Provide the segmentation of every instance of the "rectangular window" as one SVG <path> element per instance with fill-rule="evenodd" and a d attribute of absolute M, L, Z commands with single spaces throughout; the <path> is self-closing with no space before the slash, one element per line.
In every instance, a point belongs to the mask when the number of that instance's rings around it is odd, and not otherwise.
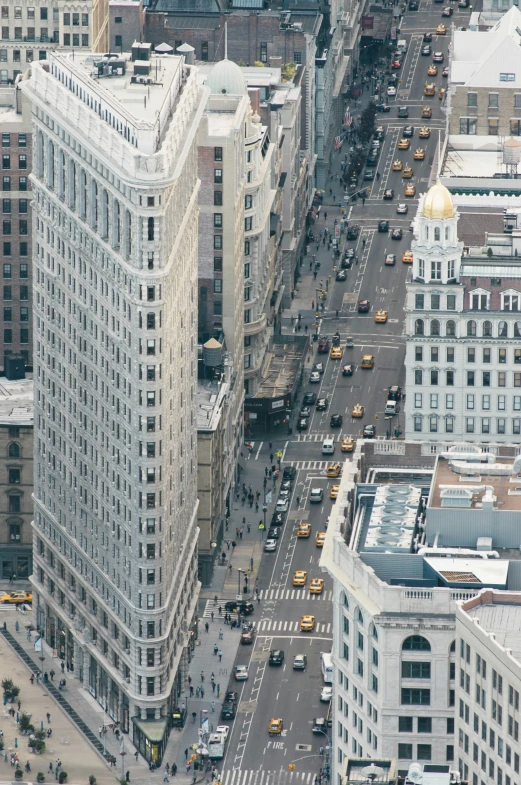
<path fill-rule="evenodd" d="M 201 45 L 201 58 L 204 62 L 209 60 L 209 48 L 208 41 L 203 41 Z"/>
<path fill-rule="evenodd" d="M 223 202 L 223 196 L 222 191 L 214 191 L 214 205 L 217 206 L 222 206 Z"/>
<path fill-rule="evenodd" d="M 488 135 L 498 135 L 499 127 L 499 119 L 495 118 L 488 118 Z"/>
<path fill-rule="evenodd" d="M 474 386 L 475 382 L 475 372 L 473 371 L 467 371 L 467 386 Z"/>
<path fill-rule="evenodd" d="M 478 94 L 474 92 L 468 92 L 467 95 L 467 106 L 470 107 L 477 107 L 478 105 Z"/>
<path fill-rule="evenodd" d="M 222 241 L 223 240 L 222 235 L 215 235 L 214 238 L 214 250 L 222 250 L 223 246 Z"/>
<path fill-rule="evenodd" d="M 214 272 L 222 272 L 223 268 L 223 261 L 222 257 L 218 256 L 214 256 Z"/>
<path fill-rule="evenodd" d="M 505 387 L 506 385 L 506 372 L 498 372 L 498 387 Z"/>
<path fill-rule="evenodd" d="M 263 42 L 261 43 L 260 44 L 260 56 L 259 58 L 262 63 L 267 63 L 268 59 L 267 50 L 267 42 Z"/>
<path fill-rule="evenodd" d="M 423 347 L 419 346 L 415 346 L 415 361 L 420 363 L 423 359 Z"/>
<path fill-rule="evenodd" d="M 25 154 L 21 154 L 18 156 L 19 162 L 19 169 L 23 170 L 27 169 L 27 157 Z"/>
<path fill-rule="evenodd" d="M 488 108 L 491 109 L 496 109 L 498 108 L 499 98 L 499 94 L 497 93 L 489 93 L 488 98 Z"/>
<path fill-rule="evenodd" d="M 417 744 L 417 756 L 418 760 L 431 760 L 431 745 L 427 744 Z"/>
<path fill-rule="evenodd" d="M 223 180 L 223 174 L 222 169 L 218 168 L 214 170 L 214 183 L 221 184 L 222 184 Z"/>
<path fill-rule="evenodd" d="M 398 717 L 398 728 L 399 732 L 409 733 L 413 733 L 413 717 Z"/>
<path fill-rule="evenodd" d="M 223 148 L 221 147 L 214 147 L 214 161 L 218 162 L 222 162 L 223 160 Z"/>
<path fill-rule="evenodd" d="M 430 689 L 418 688 L 401 688 L 401 705 L 430 705 Z"/>
<path fill-rule="evenodd" d="M 424 309 L 424 294 L 420 293 L 416 293 L 415 296 L 415 308 L 419 310 Z"/>
<path fill-rule="evenodd" d="M 446 350 L 446 361 L 452 364 L 455 360 L 455 352 L 454 347 L 447 347 Z"/>
<path fill-rule="evenodd" d="M 223 217 L 222 213 L 214 213 L 213 217 L 214 227 L 215 228 L 222 228 L 223 224 Z"/>
<path fill-rule="evenodd" d="M 469 135 L 477 135 L 477 118 L 472 118 L 460 117 L 459 126 L 459 130 L 460 134 Z"/>
<path fill-rule="evenodd" d="M 474 433 L 474 418 L 466 418 L 466 433 Z"/>
<path fill-rule="evenodd" d="M 454 386 L 455 375 L 455 371 L 451 370 L 447 370 L 449 371 L 446 371 L 446 385 L 449 386 Z"/>
<path fill-rule="evenodd" d="M 399 743 L 398 746 L 398 758 L 406 760 L 412 760 L 413 754 L 413 745 L 409 743 Z"/>
<path fill-rule="evenodd" d="M 418 717 L 418 733 L 432 733 L 432 718 L 428 717 Z"/>
<path fill-rule="evenodd" d="M 414 407 L 418 409 L 422 409 L 422 393 L 415 393 L 414 396 Z"/>
<path fill-rule="evenodd" d="M 469 411 L 474 409 L 474 400 L 475 396 L 472 394 L 467 394 L 466 399 L 466 407 Z"/>

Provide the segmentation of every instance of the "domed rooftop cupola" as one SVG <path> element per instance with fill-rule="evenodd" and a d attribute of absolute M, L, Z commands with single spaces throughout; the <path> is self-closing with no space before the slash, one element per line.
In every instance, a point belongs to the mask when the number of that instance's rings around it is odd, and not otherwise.
<path fill-rule="evenodd" d="M 441 220 L 455 217 L 455 210 L 451 195 L 447 188 L 438 180 L 429 190 L 424 198 L 422 214 L 426 219 L 436 219 Z"/>
<path fill-rule="evenodd" d="M 215 64 L 208 76 L 206 83 L 210 88 L 212 94 L 217 95 L 244 95 L 247 91 L 246 81 L 240 68 L 235 62 L 225 59 Z"/>

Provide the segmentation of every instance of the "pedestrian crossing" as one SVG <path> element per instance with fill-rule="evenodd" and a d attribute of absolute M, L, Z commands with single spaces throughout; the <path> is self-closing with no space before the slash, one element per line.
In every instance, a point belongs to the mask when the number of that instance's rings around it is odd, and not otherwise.
<path fill-rule="evenodd" d="M 262 619 L 255 626 L 258 634 L 268 633 L 271 635 L 275 633 L 300 633 L 300 621 L 286 621 Z M 324 623 L 316 622 L 313 633 L 316 634 L 320 633 L 325 634 L 330 634 L 332 631 L 332 622 Z"/>
<path fill-rule="evenodd" d="M 224 619 L 225 611 L 224 607 L 225 603 L 224 600 L 220 605 L 219 603 L 215 604 L 213 600 L 207 600 L 205 606 L 203 613 L 203 618 L 212 618 L 212 612 L 213 614 L 213 618 L 220 620 Z M 236 614 L 229 614 L 234 618 L 236 617 Z M 219 608 L 221 609 L 221 613 L 219 613 Z"/>
<path fill-rule="evenodd" d="M 311 594 L 310 596 L 308 589 L 266 589 L 264 590 L 260 590 L 259 594 L 260 600 L 295 600 L 304 599 L 307 601 L 314 601 L 323 600 L 331 602 L 333 598 L 333 591 L 324 591 L 320 594 Z"/>
<path fill-rule="evenodd" d="M 313 785 L 315 780 L 316 774 L 311 772 L 295 771 L 290 772 L 284 769 L 276 771 L 268 771 L 260 769 L 248 770 L 235 769 L 224 772 L 221 779 L 222 785 Z"/>

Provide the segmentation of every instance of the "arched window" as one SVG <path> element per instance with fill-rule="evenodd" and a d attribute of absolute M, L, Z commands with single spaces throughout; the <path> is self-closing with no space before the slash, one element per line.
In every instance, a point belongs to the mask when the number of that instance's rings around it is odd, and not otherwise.
<path fill-rule="evenodd" d="M 491 337 L 492 335 L 492 323 L 489 321 L 484 321 L 482 329 L 482 333 L 483 337 Z"/>
<path fill-rule="evenodd" d="M 435 319 L 430 322 L 430 335 L 433 336 L 439 336 L 440 334 L 440 324 L 439 320 Z"/>
<path fill-rule="evenodd" d="M 87 214 L 88 197 L 87 196 L 87 177 L 85 171 L 82 169 L 80 172 L 80 214 L 83 219 L 85 219 Z"/>
<path fill-rule="evenodd" d="M 147 314 L 147 329 L 155 329 L 155 313 L 151 312 Z"/>
<path fill-rule="evenodd" d="M 434 232 L 434 240 L 436 241 L 440 241 L 441 237 L 440 227 L 435 227 Z"/>
<path fill-rule="evenodd" d="M 66 184 L 66 160 L 65 155 L 62 150 L 59 156 L 58 179 L 58 188 L 59 196 L 62 200 L 65 198 Z"/>
<path fill-rule="evenodd" d="M 498 337 L 508 337 L 508 326 L 506 321 L 500 321 L 498 327 Z"/>
<path fill-rule="evenodd" d="M 521 322 L 516 321 L 515 323 L 514 321 L 514 337 L 521 337 Z"/>
<path fill-rule="evenodd" d="M 119 201 L 115 198 L 113 208 L 113 245 L 116 249 L 120 247 L 121 237 L 121 223 L 120 206 Z"/>
<path fill-rule="evenodd" d="M 424 334 L 424 321 L 421 319 L 417 319 L 415 322 L 415 335 L 419 335 L 423 336 Z"/>
<path fill-rule="evenodd" d="M 450 650 L 449 648 L 450 653 L 455 653 L 456 649 L 456 642 L 457 641 L 453 640 L 450 645 Z"/>
<path fill-rule="evenodd" d="M 402 645 L 402 650 L 413 651 L 430 651 L 431 647 L 429 641 L 422 636 L 418 635 L 412 635 L 405 639 Z"/>
<path fill-rule="evenodd" d="M 456 328 L 455 321 L 453 320 L 448 320 L 446 326 L 446 335 L 449 336 L 455 336 L 456 332 Z"/>
<path fill-rule="evenodd" d="M 360 608 L 357 608 L 356 613 L 356 618 L 359 624 L 363 625 L 364 623 L 364 618 Z"/>
<path fill-rule="evenodd" d="M 348 609 L 349 609 L 349 604 L 348 599 L 345 593 L 343 592 L 342 592 L 340 597 L 340 601 L 343 606 L 344 607 Z"/>
<path fill-rule="evenodd" d="M 155 231 L 154 218 L 149 216 L 148 221 L 148 238 L 149 242 L 154 240 Z"/>
<path fill-rule="evenodd" d="M 467 322 L 467 336 L 476 336 L 476 322 L 472 320 L 471 320 Z"/>
<path fill-rule="evenodd" d="M 47 170 L 47 183 L 50 189 L 54 189 L 55 181 L 55 155 L 54 144 L 49 140 L 48 147 Z"/>
<path fill-rule="evenodd" d="M 8 451 L 8 457 L 11 458 L 19 458 L 20 456 L 20 445 L 14 442 L 9 444 Z"/>
<path fill-rule="evenodd" d="M 109 233 L 109 199 L 107 191 L 103 188 L 102 195 L 102 204 L 101 235 L 103 238 L 107 238 Z"/>
<path fill-rule="evenodd" d="M 378 635 L 377 630 L 374 624 L 372 622 L 369 629 L 369 633 L 374 640 L 378 641 Z"/>

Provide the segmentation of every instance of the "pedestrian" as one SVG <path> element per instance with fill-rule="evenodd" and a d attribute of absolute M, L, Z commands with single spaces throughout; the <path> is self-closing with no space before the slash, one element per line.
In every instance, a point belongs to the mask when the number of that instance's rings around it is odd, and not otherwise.
<path fill-rule="evenodd" d="M 200 689 L 199 685 L 196 689 L 196 698 L 199 698 L 200 696 Z"/>
<path fill-rule="evenodd" d="M 56 672 L 52 669 L 51 668 L 50 675 L 49 673 L 51 680 L 52 681 L 53 681 L 55 673 Z"/>
<path fill-rule="evenodd" d="M 49 762 L 49 766 L 48 773 L 52 773 L 53 771 L 53 766 L 52 762 Z"/>
<path fill-rule="evenodd" d="M 217 692 L 217 698 L 221 697 L 220 696 L 220 684 L 217 684 L 217 688 L 216 686 Z"/>
<path fill-rule="evenodd" d="M 129 771 L 127 771 L 125 777 L 125 779 L 127 783 L 130 783 L 130 775 Z"/>
<path fill-rule="evenodd" d="M 218 652 L 219 661 L 221 662 L 222 660 L 222 651 L 220 648 Z"/>
<path fill-rule="evenodd" d="M 139 752 L 137 749 L 135 753 L 134 754 L 134 756 L 137 764 L 139 757 Z"/>
<path fill-rule="evenodd" d="M 191 685 L 192 681 L 192 679 L 190 675 L 188 675 L 187 680 L 188 684 Z"/>
<path fill-rule="evenodd" d="M 273 463 L 273 453 L 270 453 L 270 463 Z"/>
<path fill-rule="evenodd" d="M 212 681 L 212 692 L 215 693 L 215 691 L 216 685 L 214 681 Z"/>
<path fill-rule="evenodd" d="M 51 717 L 50 713 L 47 713 L 46 716 L 48 724 L 52 723 L 51 722 Z"/>
<path fill-rule="evenodd" d="M 205 678 L 204 671 L 201 671 L 201 682 L 204 682 Z"/>
<path fill-rule="evenodd" d="M 250 533 L 251 531 L 251 525 L 249 522 L 247 525 L 247 533 Z M 256 505 L 256 511 L 258 511 L 258 502 Z"/>
<path fill-rule="evenodd" d="M 223 640 L 223 632 L 221 628 L 219 631 L 219 640 Z"/>
<path fill-rule="evenodd" d="M 163 778 L 163 782 L 168 783 L 169 781 L 168 772 L 165 767 L 165 769 Z"/>
<path fill-rule="evenodd" d="M 201 686 L 200 691 L 201 698 L 204 698 L 204 687 L 202 687 Z"/>
<path fill-rule="evenodd" d="M 205 629 L 206 633 L 209 633 L 209 624 L 207 621 L 205 624 Z"/>
<path fill-rule="evenodd" d="M 212 713 L 215 712 L 215 703 L 213 700 L 211 704 L 211 709 Z"/>
<path fill-rule="evenodd" d="M 186 761 L 188 758 L 189 751 L 188 748 L 185 748 L 184 752 L 185 758 Z"/>
<path fill-rule="evenodd" d="M 172 776 L 176 776 L 177 770 L 177 764 L 174 762 L 171 766 L 171 770 Z"/>
<path fill-rule="evenodd" d="M 35 677 L 33 673 L 30 678 L 31 685 L 32 684 L 34 684 L 34 681 Z"/>
<path fill-rule="evenodd" d="M 65 665 L 63 661 L 61 663 L 61 669 L 62 673 L 64 673 Z"/>
<path fill-rule="evenodd" d="M 28 629 L 27 634 L 27 640 L 30 641 L 31 639 L 31 631 L 32 630 Z"/>
<path fill-rule="evenodd" d="M 189 687 L 190 697 L 193 697 L 194 692 L 194 688 L 193 685 L 190 685 Z"/>

